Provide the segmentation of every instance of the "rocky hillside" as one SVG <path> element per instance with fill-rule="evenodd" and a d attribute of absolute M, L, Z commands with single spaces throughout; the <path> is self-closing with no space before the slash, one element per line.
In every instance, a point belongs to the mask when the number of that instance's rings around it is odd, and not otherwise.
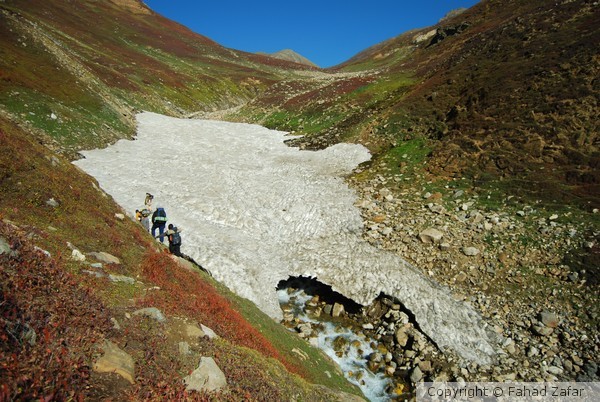
<path fill-rule="evenodd" d="M 557 2 L 513 0 L 484 1 L 468 10 L 448 17 L 435 26 L 401 35 L 366 50 L 331 71 L 349 73 L 322 85 L 310 85 L 298 80 L 272 86 L 249 105 L 265 124 L 307 134 L 308 138 L 296 142 L 308 147 L 320 147 L 343 140 L 361 142 L 380 155 L 395 155 L 395 148 L 408 141 L 424 139 L 430 149 L 426 170 L 438 177 L 469 177 L 479 185 L 502 180 L 505 187 L 547 201 L 574 202 L 590 210 L 598 206 L 598 123 L 595 116 L 598 105 L 598 67 L 597 47 L 600 37 L 596 22 L 599 16 L 595 2 L 583 0 Z M 273 111 L 272 104 L 281 105 Z"/>

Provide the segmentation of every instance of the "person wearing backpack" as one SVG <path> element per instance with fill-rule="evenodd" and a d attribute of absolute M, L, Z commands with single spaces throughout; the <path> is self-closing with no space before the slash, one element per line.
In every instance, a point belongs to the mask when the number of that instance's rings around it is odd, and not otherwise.
<path fill-rule="evenodd" d="M 146 207 L 139 211 L 140 216 L 139 220 L 143 227 L 149 232 L 150 230 L 150 220 L 151 210 Z"/>
<path fill-rule="evenodd" d="M 153 237 L 158 237 L 161 243 L 163 242 L 164 238 L 165 224 L 166 226 L 167 218 L 166 212 L 163 207 L 158 207 L 152 215 L 152 229 L 151 229 Z M 156 236 L 156 228 L 159 232 L 160 235 Z"/>
<path fill-rule="evenodd" d="M 180 231 L 173 224 L 169 224 L 168 229 L 165 233 L 167 236 L 169 243 L 169 249 L 170 253 L 179 257 L 183 257 L 180 250 L 181 242 L 181 238 Z"/>

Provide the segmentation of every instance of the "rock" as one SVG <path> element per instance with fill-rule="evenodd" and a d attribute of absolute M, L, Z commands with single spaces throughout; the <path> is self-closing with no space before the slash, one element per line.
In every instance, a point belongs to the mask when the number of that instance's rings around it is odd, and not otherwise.
<path fill-rule="evenodd" d="M 432 371 L 432 366 L 431 361 L 425 360 L 427 361 L 422 361 L 418 363 L 418 366 L 422 372 L 428 372 Z"/>
<path fill-rule="evenodd" d="M 540 313 L 540 321 L 546 326 L 550 328 L 554 328 L 558 327 L 559 323 L 559 317 L 554 313 L 548 311 L 544 311 Z"/>
<path fill-rule="evenodd" d="M 165 322 L 166 318 L 162 312 L 157 308 L 153 307 L 148 307 L 150 308 L 145 308 L 137 310 L 131 314 L 135 316 L 137 315 L 141 315 L 149 317 L 159 322 Z"/>
<path fill-rule="evenodd" d="M 409 338 L 407 331 L 410 327 L 410 326 L 411 325 L 407 324 L 397 329 L 395 333 L 395 338 L 396 342 L 400 347 L 404 347 L 407 345 Z"/>
<path fill-rule="evenodd" d="M 104 354 L 94 365 L 93 370 L 100 373 L 113 372 L 120 375 L 132 384 L 134 383 L 135 369 L 133 358 L 113 343 L 105 339 L 105 342 L 103 346 Z"/>
<path fill-rule="evenodd" d="M 423 377 L 423 374 L 420 368 L 418 366 L 414 368 L 414 369 L 410 376 L 410 380 L 414 383 L 416 383 L 420 381 Z"/>
<path fill-rule="evenodd" d="M 327 315 L 331 315 L 333 307 L 331 304 L 327 304 L 323 309 L 323 312 Z"/>
<path fill-rule="evenodd" d="M 389 227 L 385 227 L 382 231 L 382 234 L 385 236 L 389 236 L 392 232 L 393 234 L 393 229 Z"/>
<path fill-rule="evenodd" d="M 521 210 L 520 210 L 516 212 L 517 215 L 521 217 L 525 216 L 525 212 Z"/>
<path fill-rule="evenodd" d="M 362 325 L 362 328 L 366 330 L 370 330 L 374 329 L 374 327 L 372 323 L 367 323 Z"/>
<path fill-rule="evenodd" d="M 462 271 L 456 275 L 455 280 L 457 282 L 464 282 L 468 277 L 466 273 Z"/>
<path fill-rule="evenodd" d="M 462 190 L 458 190 L 453 194 L 453 198 L 457 199 L 463 196 L 464 195 L 464 191 Z"/>
<path fill-rule="evenodd" d="M 537 334 L 543 336 L 548 336 L 552 334 L 553 332 L 553 328 L 548 327 L 540 325 L 534 325 L 533 327 L 533 331 Z"/>
<path fill-rule="evenodd" d="M 480 252 L 480 250 L 475 247 L 463 247 L 462 250 L 463 254 L 464 254 L 467 256 L 475 256 L 479 254 Z"/>
<path fill-rule="evenodd" d="M 120 275 L 109 274 L 109 279 L 113 282 L 121 282 L 130 284 L 134 284 L 135 283 L 135 279 L 126 276 Z"/>
<path fill-rule="evenodd" d="M 118 321 L 113 317 L 111 317 L 110 320 L 113 324 L 113 328 L 117 330 L 121 330 L 121 327 Z"/>
<path fill-rule="evenodd" d="M 197 326 L 196 325 L 186 324 L 185 328 L 186 334 L 189 338 L 202 338 L 206 335 L 204 331 Z"/>
<path fill-rule="evenodd" d="M 441 205 L 437 204 L 431 204 L 429 208 L 432 212 L 442 215 L 446 213 L 447 212 L 445 208 Z"/>
<path fill-rule="evenodd" d="M 88 253 L 88 256 L 92 257 L 98 260 L 107 264 L 120 264 L 120 259 L 108 253 L 104 252 L 90 252 L 92 253 Z"/>
<path fill-rule="evenodd" d="M 200 324 L 200 326 L 205 335 L 206 336 L 211 340 L 218 338 L 220 337 L 210 328 L 202 324 Z"/>
<path fill-rule="evenodd" d="M 115 215 L 113 216 L 119 220 L 123 221 L 125 219 L 125 215 L 121 213 L 115 213 Z"/>
<path fill-rule="evenodd" d="M 77 261 L 83 262 L 86 258 L 85 255 L 78 250 L 77 249 L 73 249 L 72 252 L 71 259 Z"/>
<path fill-rule="evenodd" d="M 547 369 L 548 372 L 554 375 L 559 375 L 563 374 L 564 370 L 561 368 L 554 366 L 549 366 Z"/>
<path fill-rule="evenodd" d="M 313 331 L 312 327 L 310 323 L 300 323 L 296 328 L 299 333 L 300 336 L 303 337 L 308 337 L 311 335 Z"/>
<path fill-rule="evenodd" d="M 422 231 L 419 235 L 419 239 L 424 243 L 439 243 L 443 237 L 443 233 L 438 230 L 434 228 L 429 228 Z"/>
<path fill-rule="evenodd" d="M 191 353 L 190 349 L 190 345 L 187 342 L 183 341 L 178 343 L 178 347 L 180 355 L 185 356 L 190 354 Z"/>
<path fill-rule="evenodd" d="M 450 250 L 451 246 L 450 243 L 446 242 L 442 242 L 439 247 L 441 251 L 446 251 Z"/>
<path fill-rule="evenodd" d="M 529 357 L 534 357 L 538 355 L 539 354 L 539 350 L 534 346 L 530 346 L 528 350 L 527 355 Z"/>
<path fill-rule="evenodd" d="M 199 364 L 198 368 L 195 370 L 188 376 L 183 379 L 186 386 L 186 391 L 216 391 L 224 389 L 227 385 L 226 379 L 224 374 L 215 362 L 211 357 L 202 357 Z"/>
<path fill-rule="evenodd" d="M 11 255 L 14 253 L 9 244 L 4 238 L 0 237 L 0 255 L 5 254 L 5 253 Z"/>
<path fill-rule="evenodd" d="M 345 311 L 345 309 L 343 305 L 338 303 L 335 303 L 332 309 L 332 317 L 338 317 L 344 313 Z"/>
<path fill-rule="evenodd" d="M 98 278 L 104 277 L 105 276 L 104 274 L 100 272 L 83 269 L 81 272 L 89 275 L 94 276 Z"/>
<path fill-rule="evenodd" d="M 53 198 L 51 198 L 46 201 L 46 205 L 50 206 L 51 207 L 55 208 L 59 206 L 59 203 Z"/>
<path fill-rule="evenodd" d="M 550 220 L 552 220 L 550 221 L 554 220 L 558 219 L 559 216 L 556 214 L 554 214 L 550 216 L 549 219 Z"/>
<path fill-rule="evenodd" d="M 51 112 L 50 117 L 52 120 L 56 120 L 57 119 L 57 115 L 54 113 L 52 113 Z"/>

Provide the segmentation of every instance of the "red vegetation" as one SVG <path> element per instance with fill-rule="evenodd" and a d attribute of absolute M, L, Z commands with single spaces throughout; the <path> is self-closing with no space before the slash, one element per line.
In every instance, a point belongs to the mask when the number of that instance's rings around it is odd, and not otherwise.
<path fill-rule="evenodd" d="M 108 314 L 97 299 L 86 289 L 82 288 L 70 274 L 66 273 L 57 260 L 49 257 L 26 241 L 24 233 L 19 233 L 15 227 L 0 222 L 0 237 L 8 241 L 14 253 L 2 253 L 0 257 L 0 375 L 2 382 L 0 389 L 0 401 L 11 400 L 64 400 L 68 399 L 83 400 L 89 381 L 94 344 L 103 338 L 103 333 L 109 332 L 111 327 Z"/>
<path fill-rule="evenodd" d="M 208 283 L 181 267 L 166 253 L 159 254 L 153 252 L 146 255 L 142 268 L 144 275 L 162 289 L 149 294 L 139 302 L 144 306 L 151 306 L 156 307 L 171 315 L 181 315 L 193 318 L 214 330 L 220 336 L 234 343 L 254 349 L 266 356 L 275 358 L 284 364 L 289 371 L 298 373 L 298 369 L 285 360 L 282 356 L 267 339 L 248 323 L 240 313 L 233 309 L 229 301 L 222 296 Z"/>

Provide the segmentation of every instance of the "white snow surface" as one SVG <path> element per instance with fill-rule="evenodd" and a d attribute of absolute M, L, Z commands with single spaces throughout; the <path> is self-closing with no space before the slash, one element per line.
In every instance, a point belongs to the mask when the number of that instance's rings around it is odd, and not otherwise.
<path fill-rule="evenodd" d="M 286 133 L 254 125 L 203 120 L 179 119 L 146 112 L 138 115 L 138 131 L 136 140 L 121 140 L 105 149 L 81 152 L 86 157 L 74 163 L 96 178 L 103 189 L 131 214 L 142 207 L 146 191 L 155 195 L 153 206 L 166 208 L 169 221 L 182 230 L 182 251 L 193 258 L 236 293 L 255 302 L 265 313 L 278 320 L 282 315 L 276 292 L 278 282 L 292 276 L 313 277 L 359 303 L 367 305 L 382 292 L 397 297 L 415 316 L 422 330 L 440 347 L 454 349 L 462 358 L 488 364 L 495 353 L 494 343 L 480 317 L 470 306 L 454 300 L 447 289 L 436 284 L 396 255 L 375 248 L 362 239 L 362 221 L 359 210 L 354 206 L 356 195 L 342 179 L 359 164 L 370 159 L 369 151 L 361 145 L 338 144 L 321 151 L 303 151 L 285 145 Z"/>

